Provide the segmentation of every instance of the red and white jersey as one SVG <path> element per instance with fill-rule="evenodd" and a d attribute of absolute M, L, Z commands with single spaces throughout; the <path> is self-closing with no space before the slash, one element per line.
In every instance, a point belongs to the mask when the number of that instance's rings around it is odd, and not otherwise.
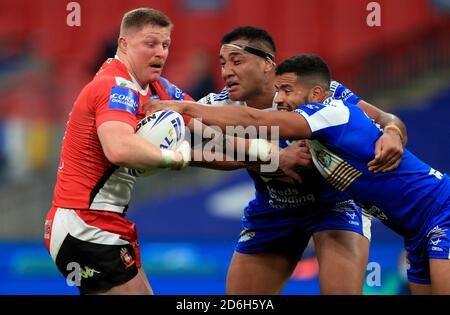
<path fill-rule="evenodd" d="M 144 90 L 129 73 L 124 64 L 117 57 L 108 59 L 99 70 L 92 81 L 85 86 L 79 95 L 70 114 L 63 142 L 54 193 L 53 206 L 57 208 L 103 210 L 121 213 L 126 210 L 136 178 L 129 173 L 127 168 L 111 164 L 104 154 L 97 132 L 97 128 L 106 121 L 120 121 L 128 124 L 136 129 L 137 122 L 146 115 L 142 110 L 142 104 L 150 98 L 155 99 L 162 99 L 193 100 L 189 96 L 184 94 L 180 89 L 162 77 Z"/>

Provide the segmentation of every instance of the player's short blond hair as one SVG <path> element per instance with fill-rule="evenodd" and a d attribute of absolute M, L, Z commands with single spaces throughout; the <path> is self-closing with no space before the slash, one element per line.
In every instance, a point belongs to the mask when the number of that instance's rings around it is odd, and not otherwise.
<path fill-rule="evenodd" d="M 139 8 L 126 12 L 123 17 L 120 28 L 120 34 L 123 34 L 130 30 L 130 29 L 139 30 L 143 27 L 150 24 L 150 25 L 170 28 L 171 29 L 173 25 L 167 15 L 160 11 L 152 8 Z"/>

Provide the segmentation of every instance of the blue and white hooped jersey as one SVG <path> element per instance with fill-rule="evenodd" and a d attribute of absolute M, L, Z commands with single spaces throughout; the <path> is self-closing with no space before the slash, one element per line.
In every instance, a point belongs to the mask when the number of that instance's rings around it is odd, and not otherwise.
<path fill-rule="evenodd" d="M 207 105 L 239 105 L 246 106 L 246 103 L 244 102 L 233 101 L 230 99 L 228 90 L 225 86 L 220 93 L 210 93 L 197 101 L 199 103 Z"/>
<path fill-rule="evenodd" d="M 303 116 L 307 121 L 311 129 L 313 138 L 311 151 L 314 163 L 326 180 L 337 189 L 346 193 L 364 206 L 366 210 L 402 236 L 414 238 L 442 206 L 450 196 L 450 181 L 448 176 L 439 172 L 419 159 L 406 149 L 399 167 L 392 171 L 384 173 L 373 173 L 368 170 L 367 163 L 373 159 L 375 143 L 382 134 L 382 130 L 358 107 L 341 100 L 327 100 L 327 104 L 310 103 L 303 106 L 294 111 Z"/>
<path fill-rule="evenodd" d="M 207 105 L 241 105 L 246 106 L 246 102 L 234 101 L 230 99 L 228 90 L 225 86 L 220 93 L 210 93 L 197 101 L 199 103 Z M 330 90 L 332 93 L 332 99 L 340 99 L 345 101 L 351 104 L 355 105 L 362 99 L 355 94 L 350 90 L 346 87 L 340 83 L 336 81 L 331 81 L 330 86 Z M 272 109 L 277 109 L 276 103 L 273 102 Z"/>

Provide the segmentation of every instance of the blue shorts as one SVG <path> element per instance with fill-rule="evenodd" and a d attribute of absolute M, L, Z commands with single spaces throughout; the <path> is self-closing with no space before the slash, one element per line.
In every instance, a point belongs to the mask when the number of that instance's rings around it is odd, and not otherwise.
<path fill-rule="evenodd" d="M 278 213 L 264 214 L 266 220 L 277 220 L 287 222 L 289 224 L 280 225 L 260 226 L 256 228 L 252 224 L 253 220 L 261 221 L 261 215 L 256 218 L 248 217 L 244 217 L 243 222 L 244 228 L 241 233 L 237 244 L 235 250 L 240 253 L 247 254 L 253 254 L 265 252 L 276 253 L 280 253 L 297 257 L 300 259 L 312 235 L 317 232 L 328 230 L 338 230 L 351 231 L 367 237 L 370 241 L 370 219 L 362 214 L 362 209 L 351 201 L 346 201 L 338 204 L 331 208 L 316 209 L 307 211 L 301 210 L 295 213 L 285 214 Z"/>
<path fill-rule="evenodd" d="M 431 221 L 428 228 L 420 240 L 420 245 L 413 250 L 408 249 L 414 245 L 409 239 L 405 240 L 405 247 L 407 251 L 407 258 L 409 266 L 407 272 L 408 281 L 420 284 L 431 284 L 429 264 L 429 259 L 450 259 L 450 253 L 449 249 L 450 245 L 450 236 L 448 232 L 450 228 L 450 197 L 438 213 L 434 217 Z"/>

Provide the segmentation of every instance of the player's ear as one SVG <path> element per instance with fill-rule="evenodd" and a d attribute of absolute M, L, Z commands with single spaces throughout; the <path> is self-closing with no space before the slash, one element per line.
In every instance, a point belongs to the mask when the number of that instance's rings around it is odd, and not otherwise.
<path fill-rule="evenodd" d="M 266 73 L 270 72 L 274 70 L 275 66 L 274 62 L 267 58 L 266 60 L 265 58 L 264 69 L 264 73 Z"/>
<path fill-rule="evenodd" d="M 125 37 L 120 36 L 118 39 L 118 50 L 122 52 L 122 53 L 126 53 L 127 51 L 128 45 L 127 41 Z"/>
<path fill-rule="evenodd" d="M 310 90 L 310 92 L 309 99 L 313 102 L 319 103 L 323 100 L 324 92 L 323 88 L 321 86 L 317 85 Z"/>

